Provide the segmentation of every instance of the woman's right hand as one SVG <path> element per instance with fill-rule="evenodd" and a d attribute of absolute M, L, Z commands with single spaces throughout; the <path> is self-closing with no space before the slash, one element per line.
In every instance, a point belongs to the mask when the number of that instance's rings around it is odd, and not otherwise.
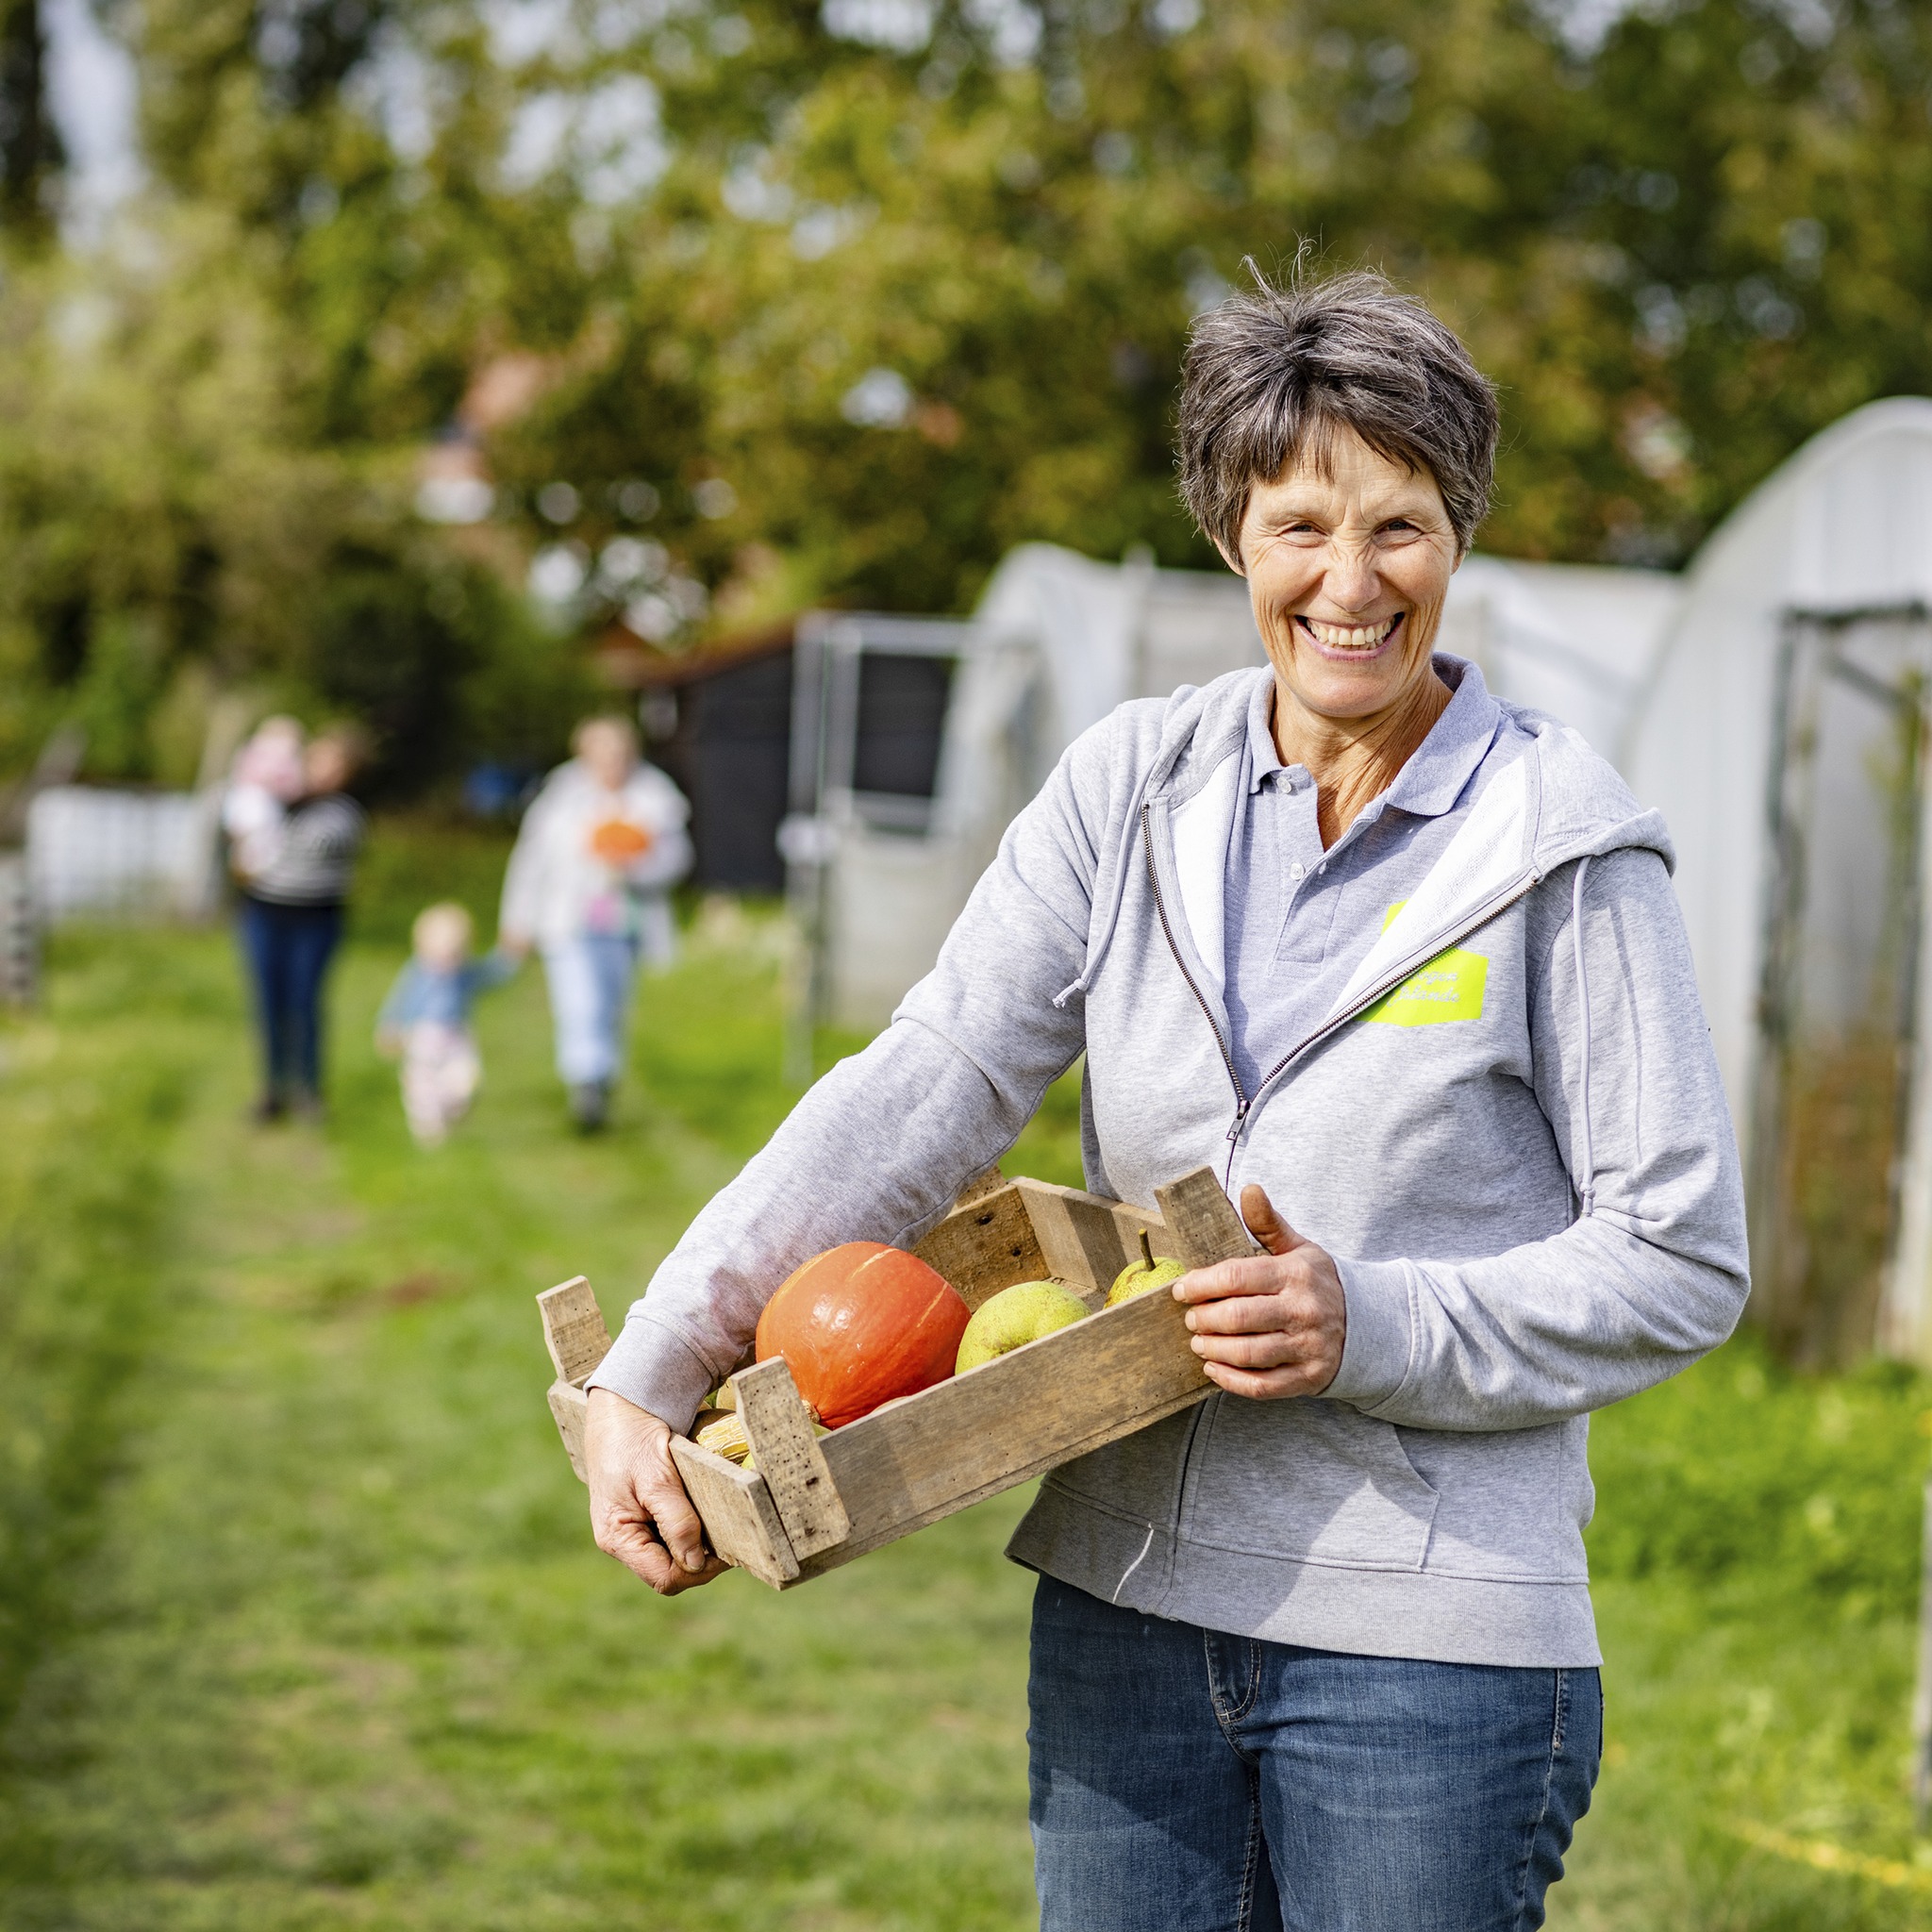
<path fill-rule="evenodd" d="M 659 1594 L 668 1596 L 710 1581 L 729 1567 L 704 1547 L 702 1525 L 670 1455 L 671 1429 L 663 1421 L 604 1388 L 589 1393 L 584 1447 L 596 1546 L 624 1564 Z"/>

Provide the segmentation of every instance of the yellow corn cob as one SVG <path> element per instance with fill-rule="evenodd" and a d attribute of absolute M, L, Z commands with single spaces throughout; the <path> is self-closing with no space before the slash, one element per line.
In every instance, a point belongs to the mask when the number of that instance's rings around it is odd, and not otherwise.
<path fill-rule="evenodd" d="M 736 1462 L 744 1463 L 749 1454 L 749 1446 L 741 1420 L 735 1412 L 719 1414 L 698 1429 L 694 1439 L 698 1445 Z"/>

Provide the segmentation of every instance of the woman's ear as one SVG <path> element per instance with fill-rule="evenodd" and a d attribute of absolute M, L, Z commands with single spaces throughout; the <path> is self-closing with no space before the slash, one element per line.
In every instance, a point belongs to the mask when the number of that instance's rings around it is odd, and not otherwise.
<path fill-rule="evenodd" d="M 1217 537 L 1213 540 L 1217 550 L 1232 572 L 1239 576 L 1245 577 L 1245 572 L 1238 554 L 1230 552 L 1226 545 Z"/>

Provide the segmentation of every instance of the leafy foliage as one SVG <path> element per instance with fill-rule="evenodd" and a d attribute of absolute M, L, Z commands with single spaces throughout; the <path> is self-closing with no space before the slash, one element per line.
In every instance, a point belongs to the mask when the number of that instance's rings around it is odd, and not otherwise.
<path fill-rule="evenodd" d="M 0 754 L 10 760 L 109 658 L 165 699 L 185 662 L 390 709 L 399 763 L 428 775 L 481 742 L 458 688 L 503 650 L 536 662 L 516 606 L 535 557 L 564 675 L 571 633 L 616 613 L 672 641 L 813 598 L 958 609 L 1008 545 L 1032 537 L 1208 566 L 1171 488 L 1171 393 L 1190 316 L 1258 264 L 1376 262 L 1431 297 L 1502 385 L 1507 429 L 1491 547 L 1526 555 L 1672 563 L 1797 443 L 1865 399 L 1926 387 L 1932 270 L 1932 3 L 1713 1 L 1607 9 L 1555 0 L 688 0 L 635 8 L 595 0 L 145 1 L 128 15 L 153 189 L 116 246 L 17 273 L 0 295 L 12 395 L 0 450 L 0 528 L 18 565 L 0 602 L 0 651 L 13 673 Z M 413 519 L 415 467 L 435 437 L 475 451 L 496 488 L 489 523 L 441 533 Z M 425 634 L 381 694 L 348 667 L 318 683 L 349 606 Z M 467 572 L 506 585 L 458 646 L 435 632 L 436 585 Z"/>
<path fill-rule="evenodd" d="M 1753 1330 L 1704 1367 L 1607 1414 L 1593 1426 L 1591 1461 L 1609 1504 L 1591 1531 L 1591 1572 L 1599 1578 L 1636 1579 L 1669 1574 L 1706 1588 L 1755 1574 L 1775 1575 L 1779 1591 L 1843 1614 L 1909 1616 L 1918 1603 L 1920 1497 L 1910 1477 L 1925 1466 L 1925 1381 L 1898 1364 L 1874 1364 L 1830 1383 L 1780 1367 Z"/>

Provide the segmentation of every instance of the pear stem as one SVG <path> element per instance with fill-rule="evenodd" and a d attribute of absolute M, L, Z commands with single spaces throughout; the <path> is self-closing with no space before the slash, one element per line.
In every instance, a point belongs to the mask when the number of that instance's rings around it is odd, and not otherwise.
<path fill-rule="evenodd" d="M 1140 1244 L 1144 1267 L 1150 1271 L 1157 1265 L 1152 1253 L 1148 1231 L 1143 1227 L 1140 1232 Z"/>

